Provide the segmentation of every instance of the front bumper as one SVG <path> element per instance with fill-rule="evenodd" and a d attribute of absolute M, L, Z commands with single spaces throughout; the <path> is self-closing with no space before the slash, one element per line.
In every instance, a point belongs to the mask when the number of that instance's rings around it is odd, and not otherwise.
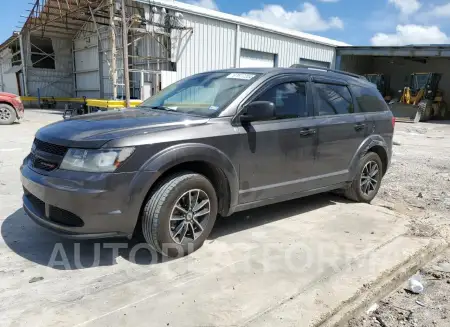
<path fill-rule="evenodd" d="M 133 185 L 138 173 L 92 173 L 61 171 L 53 171 L 51 176 L 38 173 L 27 165 L 25 161 L 21 168 L 21 179 L 24 190 L 23 205 L 25 212 L 38 224 L 65 237 L 79 239 L 117 237 L 131 237 L 137 222 L 142 202 L 145 197 L 144 191 L 141 187 L 134 188 Z"/>
<path fill-rule="evenodd" d="M 20 120 L 24 118 L 24 107 L 23 103 L 20 102 L 20 103 L 16 105 L 16 110 L 18 119 Z"/>

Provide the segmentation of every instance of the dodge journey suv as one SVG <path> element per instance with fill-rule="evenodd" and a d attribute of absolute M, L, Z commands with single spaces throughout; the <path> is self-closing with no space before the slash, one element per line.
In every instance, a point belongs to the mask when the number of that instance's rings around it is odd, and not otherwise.
<path fill-rule="evenodd" d="M 64 236 L 75 238 L 131 237 L 139 232 L 155 250 L 169 256 L 184 255 L 201 247 L 213 228 L 217 216 L 228 216 L 236 212 L 317 193 L 337 190 L 353 201 L 370 202 L 376 195 L 390 162 L 395 119 L 375 86 L 359 76 L 336 71 L 307 68 L 273 69 L 231 69 L 198 74 L 177 82 L 145 101 L 138 108 L 83 115 L 43 127 L 37 132 L 31 151 L 21 166 L 21 177 L 24 190 L 23 203 L 25 211 L 38 224 Z"/>

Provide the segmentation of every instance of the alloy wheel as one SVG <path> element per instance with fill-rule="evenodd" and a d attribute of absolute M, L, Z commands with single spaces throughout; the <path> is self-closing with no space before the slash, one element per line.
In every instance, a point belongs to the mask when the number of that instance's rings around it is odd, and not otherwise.
<path fill-rule="evenodd" d="M 380 170 L 377 162 L 373 161 L 368 161 L 370 162 L 367 162 L 363 169 L 361 176 L 360 185 L 361 192 L 365 195 L 369 195 L 377 189 L 378 179 L 380 172 Z"/>
<path fill-rule="evenodd" d="M 0 120 L 7 121 L 11 118 L 11 113 L 8 109 L 4 108 L 0 108 Z"/>
<path fill-rule="evenodd" d="M 179 197 L 172 210 L 170 218 L 170 235 L 174 242 L 181 245 L 186 239 L 189 241 L 195 241 L 203 232 L 207 225 L 210 211 L 210 200 L 207 194 L 203 190 L 197 189 L 193 189 L 186 192 L 180 197 Z"/>

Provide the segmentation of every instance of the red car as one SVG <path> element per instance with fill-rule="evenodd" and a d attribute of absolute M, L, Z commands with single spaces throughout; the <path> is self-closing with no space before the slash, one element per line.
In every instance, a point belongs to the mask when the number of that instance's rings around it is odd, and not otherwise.
<path fill-rule="evenodd" d="M 17 120 L 21 120 L 24 116 L 24 107 L 20 97 L 12 93 L 0 92 L 0 125 L 8 125 L 13 123 Z"/>

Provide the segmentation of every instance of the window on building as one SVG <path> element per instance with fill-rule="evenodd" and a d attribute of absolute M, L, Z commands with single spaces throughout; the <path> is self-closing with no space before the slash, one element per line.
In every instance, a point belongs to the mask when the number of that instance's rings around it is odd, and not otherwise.
<path fill-rule="evenodd" d="M 351 88 L 354 95 L 360 111 L 365 112 L 372 112 L 385 111 L 389 110 L 388 106 L 380 93 L 375 87 L 370 87 L 372 88 L 367 87 L 353 86 L 352 84 Z"/>
<path fill-rule="evenodd" d="M 306 117 L 309 115 L 306 98 L 306 84 L 303 82 L 290 82 L 286 83 L 280 84 L 271 88 L 255 99 L 255 101 L 269 101 L 275 103 L 276 115 L 276 119 L 284 119 Z"/>
<path fill-rule="evenodd" d="M 34 36 L 30 36 L 31 50 L 31 55 L 32 67 L 36 68 L 55 69 L 55 55 L 51 39 L 49 38 L 42 38 Z"/>
<path fill-rule="evenodd" d="M 354 111 L 351 94 L 346 86 L 315 83 L 318 99 L 317 103 L 318 105 L 318 112 L 319 116 L 331 115 L 346 114 L 353 113 Z"/>

